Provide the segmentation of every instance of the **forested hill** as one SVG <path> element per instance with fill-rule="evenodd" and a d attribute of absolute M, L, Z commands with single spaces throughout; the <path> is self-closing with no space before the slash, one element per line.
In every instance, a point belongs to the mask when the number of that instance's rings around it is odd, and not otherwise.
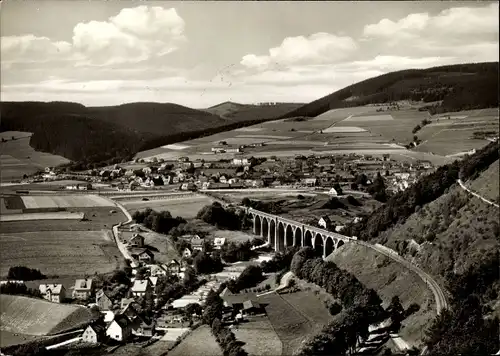
<path fill-rule="evenodd" d="M 435 172 L 420 179 L 416 184 L 390 198 L 386 203 L 361 222 L 348 226 L 344 233 L 387 246 L 433 275 L 447 290 L 451 308 L 437 317 L 428 333 L 425 342 L 429 349 L 429 354 L 480 355 L 492 354 L 500 348 L 498 337 L 499 330 L 500 302 L 499 253 L 500 249 L 499 209 L 468 193 L 456 183 L 459 178 L 472 190 L 492 201 L 499 203 L 499 142 L 492 142 L 486 147 L 461 161 L 441 167 Z"/>
<path fill-rule="evenodd" d="M 34 149 L 60 155 L 77 162 L 79 167 L 92 165 L 96 163 L 109 164 L 131 159 L 135 153 L 139 151 L 236 128 L 278 117 L 284 113 L 270 110 L 261 111 L 260 115 L 245 116 L 238 120 L 229 120 L 205 111 L 197 110 L 170 103 L 134 103 L 105 107 L 86 107 L 80 104 L 67 102 L 2 102 L 0 131 L 25 131 L 33 133 L 30 144 Z"/>
<path fill-rule="evenodd" d="M 284 118 L 299 116 L 307 116 L 311 117 L 319 115 L 331 109 L 358 106 L 377 103 L 387 103 L 402 100 L 422 100 L 429 104 L 428 110 L 433 114 L 437 113 L 493 107 L 498 107 L 498 79 L 499 75 L 498 62 L 489 62 L 435 67 L 421 70 L 405 70 L 389 73 L 354 84 L 312 102 L 282 116 Z M 430 104 L 437 101 L 443 101 L 437 104 Z"/>

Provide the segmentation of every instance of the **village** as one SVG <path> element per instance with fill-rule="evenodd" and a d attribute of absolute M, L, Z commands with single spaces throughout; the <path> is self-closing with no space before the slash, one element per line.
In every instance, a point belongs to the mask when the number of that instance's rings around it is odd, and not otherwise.
<path fill-rule="evenodd" d="M 375 155 L 354 154 L 326 156 L 322 155 L 299 156 L 286 158 L 282 157 L 259 158 L 238 156 L 232 159 L 224 159 L 208 161 L 197 159 L 192 161 L 187 157 L 182 157 L 175 161 L 167 161 L 155 158 L 150 160 L 138 159 L 132 162 L 81 172 L 66 172 L 61 169 L 54 169 L 47 167 L 43 173 L 24 179 L 25 183 L 47 182 L 72 179 L 84 180 L 89 183 L 71 184 L 63 188 L 67 190 L 85 191 L 90 190 L 104 191 L 109 190 L 128 191 L 170 189 L 188 191 L 222 189 L 271 188 L 332 188 L 336 183 L 353 190 L 362 189 L 356 182 L 359 176 L 364 175 L 368 185 L 379 174 L 384 177 L 388 191 L 396 192 L 405 190 L 422 175 L 433 170 L 433 164 L 427 160 L 418 160 L 408 161 L 391 159 L 391 154 Z M 225 146 L 212 147 L 215 156 L 220 150 L 233 150 Z M 242 151 L 239 146 L 235 150 Z"/>

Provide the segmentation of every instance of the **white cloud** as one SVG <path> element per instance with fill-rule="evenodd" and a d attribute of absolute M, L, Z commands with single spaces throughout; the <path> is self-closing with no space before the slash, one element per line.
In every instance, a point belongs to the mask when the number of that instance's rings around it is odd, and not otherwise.
<path fill-rule="evenodd" d="M 306 37 L 302 36 L 292 37 L 288 37 L 284 39 L 280 46 L 269 49 L 269 55 L 261 55 L 249 54 L 244 56 L 240 63 L 244 66 L 250 68 L 263 69 L 271 67 L 274 65 L 290 65 L 304 63 L 314 64 L 319 63 L 333 63 L 339 60 L 344 59 L 350 55 L 358 49 L 358 45 L 351 37 L 345 36 L 337 36 L 332 34 L 320 32 Z"/>
<path fill-rule="evenodd" d="M 7 64 L 15 62 L 29 63 L 32 62 L 48 61 L 60 59 L 65 59 L 71 51 L 71 44 L 63 41 L 52 41 L 46 37 L 40 37 L 29 34 L 30 35 L 10 36 L 1 36 L 1 58 L 2 62 Z"/>
<path fill-rule="evenodd" d="M 404 39 L 417 36 L 424 35 L 431 37 L 437 37 L 467 35 L 468 36 L 482 34 L 498 34 L 498 3 L 493 3 L 489 5 L 481 7 L 458 7 L 446 9 L 434 16 L 424 13 L 411 14 L 401 19 L 394 21 L 386 18 L 381 20 L 375 24 L 369 24 L 364 27 L 363 34 L 367 37 L 385 37 L 391 39 Z"/>
<path fill-rule="evenodd" d="M 44 62 L 56 60 L 74 60 L 76 65 L 113 65 L 123 63 L 134 63 L 153 58 L 162 56 L 178 49 L 179 45 L 186 40 L 183 34 L 185 25 L 184 21 L 177 13 L 175 9 L 166 9 L 156 6 L 150 7 L 142 5 L 134 8 L 123 9 L 115 16 L 110 17 L 107 21 L 92 21 L 84 23 L 78 23 L 73 29 L 72 42 L 54 41 L 46 37 L 38 37 L 30 34 L 17 36 L 5 36 L 1 38 L 2 63 L 28 63 Z"/>

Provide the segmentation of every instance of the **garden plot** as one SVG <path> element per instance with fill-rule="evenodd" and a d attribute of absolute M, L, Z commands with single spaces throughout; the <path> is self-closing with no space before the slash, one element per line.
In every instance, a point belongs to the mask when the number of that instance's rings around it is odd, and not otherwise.
<path fill-rule="evenodd" d="M 41 270 L 45 275 L 63 275 L 82 276 L 86 274 L 103 273 L 112 272 L 123 259 L 116 246 L 110 238 L 107 231 L 43 231 L 16 233 L 0 233 L 0 250 L 10 252 L 2 255 L 2 262 L 0 266 L 0 275 L 5 276 L 10 266 L 27 266 Z"/>
<path fill-rule="evenodd" d="M 52 208 L 88 207 L 99 207 L 114 206 L 113 203 L 102 197 L 95 195 L 63 195 L 59 196 L 23 196 L 22 198 L 23 202 L 27 209 Z"/>

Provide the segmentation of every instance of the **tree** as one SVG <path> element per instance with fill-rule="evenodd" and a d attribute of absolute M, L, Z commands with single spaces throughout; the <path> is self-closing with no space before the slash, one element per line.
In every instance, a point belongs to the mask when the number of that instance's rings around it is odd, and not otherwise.
<path fill-rule="evenodd" d="M 220 258 L 214 258 L 206 253 L 204 252 L 200 252 L 194 257 L 193 262 L 193 266 L 197 274 L 208 274 L 221 271 L 223 267 L 222 263 Z"/>
<path fill-rule="evenodd" d="M 339 183 L 337 182 L 335 183 L 334 183 L 333 187 L 337 193 L 338 195 L 342 195 L 343 193 L 342 194 L 342 189 Z"/>
<path fill-rule="evenodd" d="M 17 266 L 13 267 L 10 267 L 8 271 L 7 279 L 10 280 L 18 280 L 27 281 L 34 280 L 45 279 L 48 277 L 43 274 L 38 269 L 34 269 L 23 266 Z"/>
<path fill-rule="evenodd" d="M 398 332 L 401 326 L 401 323 L 404 319 L 405 311 L 402 305 L 398 296 L 393 296 L 390 304 L 386 310 L 386 311 L 391 319 L 391 327 L 394 331 Z"/>
<path fill-rule="evenodd" d="M 196 303 L 190 303 L 184 307 L 184 311 L 187 316 L 191 316 L 195 314 L 198 315 L 202 315 L 203 310 L 200 304 Z"/>

